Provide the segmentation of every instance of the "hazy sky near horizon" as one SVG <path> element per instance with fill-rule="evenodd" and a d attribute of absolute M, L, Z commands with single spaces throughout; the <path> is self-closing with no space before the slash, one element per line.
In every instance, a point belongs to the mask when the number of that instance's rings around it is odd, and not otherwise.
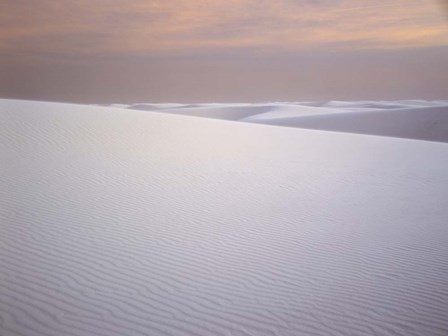
<path fill-rule="evenodd" d="M 445 1 L 427 0 L 393 0 L 381 2 L 370 0 L 138 0 L 32 0 L 2 0 L 0 6 L 0 97 L 91 103 L 145 102 L 282 101 L 345 99 L 448 99 L 448 14 Z"/>

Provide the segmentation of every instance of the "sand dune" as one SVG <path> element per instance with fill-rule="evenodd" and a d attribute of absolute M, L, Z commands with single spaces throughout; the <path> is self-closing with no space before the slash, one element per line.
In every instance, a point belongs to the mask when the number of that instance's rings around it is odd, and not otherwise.
<path fill-rule="evenodd" d="M 0 100 L 0 336 L 37 336 L 210 335 L 281 336 L 316 335 L 385 335 L 446 336 L 448 332 L 448 145 L 442 143 L 251 124 L 108 107 Z"/>
<path fill-rule="evenodd" d="M 293 117 L 285 117 L 281 116 L 268 119 L 254 117 L 245 119 L 245 121 L 275 125 L 293 127 L 307 128 L 334 131 L 376 135 L 444 142 L 448 142 L 448 106 L 435 107 L 399 109 L 376 111 L 339 113 Z"/>
<path fill-rule="evenodd" d="M 314 129 L 405 138 L 444 142 L 448 142 L 448 101 L 435 101 L 407 100 L 405 101 L 366 101 L 350 102 L 338 101 L 258 104 L 197 104 L 193 105 L 171 104 L 144 104 L 132 105 L 127 108 L 135 109 L 218 119 L 267 124 L 271 125 Z"/>
<path fill-rule="evenodd" d="M 315 102 L 299 103 L 303 105 L 319 107 L 336 108 L 350 109 L 348 110 L 358 111 L 367 109 L 370 110 L 395 109 L 410 108 L 425 107 L 444 106 L 448 106 L 448 101 L 441 100 L 437 101 L 415 100 L 399 100 L 395 101 L 333 101 Z"/>
<path fill-rule="evenodd" d="M 210 118 L 214 119 L 250 121 L 253 118 L 268 119 L 273 118 L 322 114 L 322 113 L 345 112 L 349 109 L 338 109 L 323 107 L 306 106 L 298 104 L 288 103 L 269 103 L 267 104 L 192 104 L 188 105 L 176 104 L 141 104 L 131 105 L 126 108 L 133 109 L 151 111 L 156 111 L 174 114 Z"/>
<path fill-rule="evenodd" d="M 271 106 L 263 106 L 239 105 L 239 106 L 224 104 L 226 105 L 215 105 L 211 106 L 207 105 L 203 106 L 198 106 L 175 108 L 163 109 L 163 113 L 169 113 L 173 114 L 190 116 L 211 118 L 216 119 L 231 120 L 236 121 L 244 118 L 271 110 Z"/>

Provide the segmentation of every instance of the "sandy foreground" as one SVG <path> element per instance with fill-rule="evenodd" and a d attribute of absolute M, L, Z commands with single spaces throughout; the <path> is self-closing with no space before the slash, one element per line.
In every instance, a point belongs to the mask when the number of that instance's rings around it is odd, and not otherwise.
<path fill-rule="evenodd" d="M 0 100 L 0 336 L 40 336 L 215 335 L 276 336 L 341 335 L 448 335 L 448 157 L 446 104 L 442 102 L 338 102 L 295 104 L 240 104 L 188 106 L 177 104 L 106 107 L 8 100 Z M 212 109 L 219 110 L 212 120 L 181 115 L 209 116 Z"/>

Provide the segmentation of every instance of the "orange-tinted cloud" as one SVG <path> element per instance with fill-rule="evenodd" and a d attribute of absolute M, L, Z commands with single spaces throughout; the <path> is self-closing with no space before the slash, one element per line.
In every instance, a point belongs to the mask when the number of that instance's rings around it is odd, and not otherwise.
<path fill-rule="evenodd" d="M 448 45 L 448 23 L 436 1 L 420 0 L 392 0 L 382 4 L 372 0 L 228 0 L 95 0 L 60 1 L 44 0 L 29 1 L 21 0 L 7 0 L 0 3 L 0 52 L 13 55 L 46 54 L 79 55 L 136 55 L 179 54 L 251 48 L 273 51 L 285 50 L 290 51 L 318 48 L 335 48 L 364 49 L 368 48 L 389 49 Z"/>

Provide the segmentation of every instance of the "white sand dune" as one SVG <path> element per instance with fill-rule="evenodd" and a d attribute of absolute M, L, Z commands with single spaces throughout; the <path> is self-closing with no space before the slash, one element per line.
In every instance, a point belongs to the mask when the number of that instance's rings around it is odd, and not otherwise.
<path fill-rule="evenodd" d="M 430 107 L 386 110 L 376 111 L 336 113 L 293 117 L 281 116 L 273 116 L 269 119 L 254 117 L 245 119 L 245 121 L 282 126 L 306 128 L 334 131 L 376 135 L 444 142 L 448 142 L 448 106 L 441 106 L 439 107 Z"/>
<path fill-rule="evenodd" d="M 180 104 L 176 103 L 156 104 L 152 104 L 141 103 L 137 104 L 127 105 L 126 109 L 127 108 L 138 110 L 149 111 L 153 111 L 166 110 L 173 109 L 188 108 L 192 107 L 191 104 Z"/>
<path fill-rule="evenodd" d="M 133 109 L 152 111 L 156 111 L 173 114 L 210 118 L 215 119 L 231 120 L 236 121 L 244 118 L 271 110 L 272 106 L 259 105 L 261 106 L 246 104 L 205 104 L 185 105 L 169 107 L 161 107 L 157 104 L 140 104 L 136 106 L 134 104 L 128 108 Z"/>
<path fill-rule="evenodd" d="M 442 143 L 251 124 L 108 107 L 0 100 L 0 336 L 39 336 L 208 335 L 283 336 L 336 335 L 367 335 L 446 336 L 448 332 L 448 145 Z"/>
<path fill-rule="evenodd" d="M 326 113 L 343 112 L 349 111 L 349 109 L 339 109 L 323 107 L 306 106 L 298 104 L 286 103 L 250 104 L 221 104 L 192 104 L 188 105 L 176 104 L 139 104 L 131 105 L 127 108 L 139 110 L 156 111 L 174 114 L 201 117 L 205 117 L 214 119 L 250 121 L 251 118 L 260 119 L 265 119 L 309 115 L 314 115 Z"/>
<path fill-rule="evenodd" d="M 365 134 L 435 141 L 448 142 L 448 101 L 435 101 L 407 100 L 405 101 L 369 101 L 347 102 L 341 101 L 290 103 L 248 104 L 196 104 L 192 105 L 178 104 L 138 104 L 129 106 L 128 108 L 142 110 L 218 119 L 267 124 L 271 125 Z"/>
<path fill-rule="evenodd" d="M 247 122 L 264 120 L 267 124 L 269 120 L 273 119 L 292 118 L 306 116 L 314 116 L 324 114 L 331 114 L 344 112 L 348 112 L 351 110 L 339 108 L 338 109 L 332 108 L 295 105 L 279 104 L 271 107 L 265 112 L 251 115 L 250 116 L 239 120 L 242 121 L 247 121 Z"/>
<path fill-rule="evenodd" d="M 340 109 L 341 108 L 350 110 L 357 111 L 368 109 L 368 110 L 385 109 L 391 109 L 412 108 L 423 107 L 444 106 L 448 106 L 448 101 L 438 100 L 440 101 L 413 100 L 397 100 L 395 101 L 334 101 L 316 102 L 300 103 L 304 105 L 319 107 L 336 108 Z"/>

